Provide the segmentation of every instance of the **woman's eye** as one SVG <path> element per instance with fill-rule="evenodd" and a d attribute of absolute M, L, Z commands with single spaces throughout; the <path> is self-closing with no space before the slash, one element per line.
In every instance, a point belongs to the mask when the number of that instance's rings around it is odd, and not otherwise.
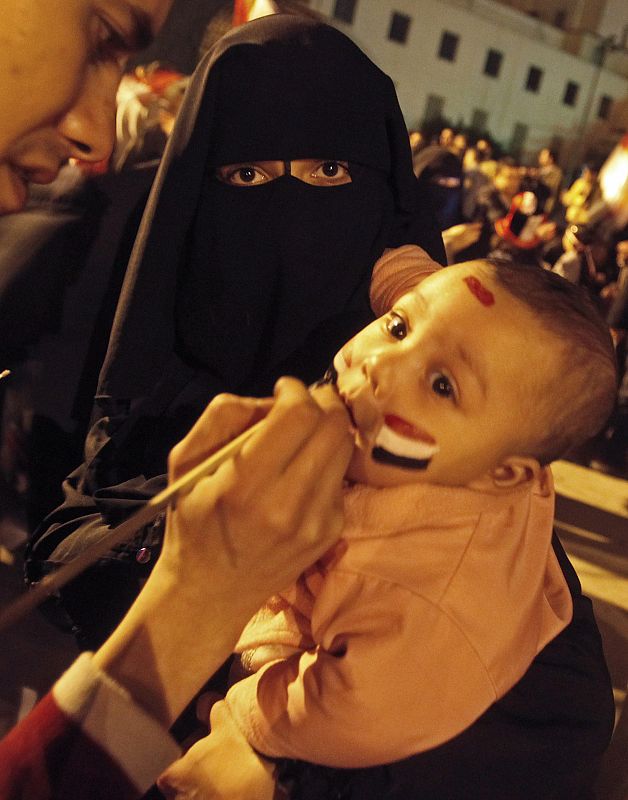
<path fill-rule="evenodd" d="M 397 314 L 392 313 L 389 317 L 386 323 L 386 329 L 390 335 L 399 340 L 403 340 L 407 334 L 407 328 L 405 320 Z"/>
<path fill-rule="evenodd" d="M 327 183 L 343 184 L 351 182 L 351 177 L 347 163 L 338 161 L 331 160 L 323 162 L 314 169 L 312 173 L 312 177 Z"/>
<path fill-rule="evenodd" d="M 243 167 L 234 172 L 231 177 L 233 181 L 238 181 L 244 183 L 251 183 L 255 182 L 256 178 L 260 179 L 259 178 L 263 179 L 263 176 L 259 173 L 252 167 Z"/>
<path fill-rule="evenodd" d="M 434 393 L 441 397 L 454 400 L 456 399 L 456 391 L 450 379 L 442 373 L 434 373 L 430 378 L 431 388 Z"/>
<path fill-rule="evenodd" d="M 236 186 L 245 186 L 258 185 L 268 180 L 267 175 L 259 169 L 251 165 L 244 165 L 228 170 L 218 169 L 216 173 L 218 178 L 223 182 Z"/>

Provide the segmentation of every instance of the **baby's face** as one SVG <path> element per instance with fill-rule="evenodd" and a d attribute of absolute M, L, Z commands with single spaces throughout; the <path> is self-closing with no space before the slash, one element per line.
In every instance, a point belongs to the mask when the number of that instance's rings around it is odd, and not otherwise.
<path fill-rule="evenodd" d="M 402 297 L 388 314 L 361 331 L 340 350 L 334 362 L 338 375 L 338 389 L 355 423 L 356 446 L 348 474 L 349 479 L 378 486 L 417 482 L 464 485 L 496 468 L 506 456 L 519 454 L 543 420 L 529 412 L 531 389 L 558 367 L 558 350 L 530 311 L 497 284 L 487 268 L 472 262 L 442 269 L 423 281 L 416 289 Z"/>

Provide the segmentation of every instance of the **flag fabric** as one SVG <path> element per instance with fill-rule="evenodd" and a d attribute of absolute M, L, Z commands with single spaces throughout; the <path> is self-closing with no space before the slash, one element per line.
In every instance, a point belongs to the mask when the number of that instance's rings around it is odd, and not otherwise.
<path fill-rule="evenodd" d="M 248 21 L 280 12 L 277 4 L 271 0 L 234 0 L 234 10 L 232 23 L 234 27 L 243 24 Z"/>

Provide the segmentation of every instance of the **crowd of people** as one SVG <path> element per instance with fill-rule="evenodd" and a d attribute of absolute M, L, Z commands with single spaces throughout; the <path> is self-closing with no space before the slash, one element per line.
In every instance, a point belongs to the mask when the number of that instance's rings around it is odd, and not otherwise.
<path fill-rule="evenodd" d="M 111 116 L 126 56 L 154 36 L 169 9 L 169 0 L 29 0 L 33 47 L 45 26 L 49 45 L 41 72 L 23 62 L 23 0 L 9 0 L 5 73 L 26 75 L 30 111 L 0 127 L 0 203 L 8 239 L 36 242 L 23 273 L 38 277 L 58 251 L 64 307 L 45 332 L 61 343 L 54 362 L 51 344 L 10 333 L 16 364 L 36 346 L 45 363 L 72 364 L 69 378 L 54 371 L 47 407 L 29 408 L 31 461 L 18 460 L 23 483 L 8 488 L 31 497 L 25 576 L 34 585 L 84 552 L 149 499 L 255 422 L 265 421 L 241 451 L 126 542 L 106 554 L 47 603 L 49 616 L 74 631 L 84 654 L 0 744 L 0 795 L 9 798 L 132 798 L 159 791 L 166 797 L 392 800 L 478 798 L 589 800 L 615 722 L 612 689 L 592 608 L 552 527 L 554 494 L 549 464 L 577 449 L 603 460 L 591 443 L 620 428 L 615 355 L 626 319 L 615 316 L 625 289 L 626 232 L 611 227 L 592 169 L 561 194 L 563 174 L 547 148 L 533 169 L 491 156 L 490 144 L 446 129 L 434 145 L 407 131 L 392 83 L 345 34 L 291 7 L 237 27 L 211 44 L 191 79 L 155 65 L 135 71 L 118 103 L 117 144 Z M 43 465 L 40 484 L 33 481 L 32 453 L 43 459 L 61 429 L 75 464 Z M 50 183 L 23 213 L 35 215 L 20 229 L 28 181 Z M 15 453 L 20 453 L 19 424 L 4 418 Z M 48 490 L 69 468 L 57 509 Z M 53 186 L 72 169 L 79 182 Z M 25 306 L 30 284 L 10 299 Z M 19 86 L 0 95 L 8 109 Z M 74 272 L 66 270 L 71 242 Z"/>
<path fill-rule="evenodd" d="M 628 401 L 626 383 L 626 331 L 628 323 L 628 296 L 626 292 L 625 260 L 628 237 L 628 221 L 606 202 L 599 179 L 601 162 L 584 163 L 571 183 L 567 182 L 558 162 L 557 153 L 549 148 L 541 148 L 534 166 L 521 165 L 510 154 L 494 158 L 492 144 L 486 139 L 471 140 L 447 127 L 440 131 L 437 141 L 431 144 L 417 130 L 409 133 L 415 173 L 431 203 L 440 225 L 450 265 L 473 258 L 491 257 L 531 264 L 557 273 L 589 294 L 613 331 L 621 374 L 616 409 L 606 429 L 584 447 L 573 450 L 570 457 L 587 465 L 620 477 L 628 477 Z"/>

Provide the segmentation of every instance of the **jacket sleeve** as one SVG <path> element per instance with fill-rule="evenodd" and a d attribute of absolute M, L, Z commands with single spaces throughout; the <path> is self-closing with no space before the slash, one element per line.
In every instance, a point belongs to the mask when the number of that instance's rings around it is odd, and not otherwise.
<path fill-rule="evenodd" d="M 82 553 L 166 485 L 166 476 L 147 477 L 142 470 L 139 458 L 140 449 L 131 436 L 124 442 L 129 446 L 123 457 L 119 456 L 120 448 L 110 435 L 116 421 L 103 416 L 91 429 L 86 440 L 84 463 L 67 477 L 63 485 L 65 499 L 62 505 L 49 514 L 33 534 L 25 555 L 26 582 L 35 583 L 47 574 Z M 69 616 L 81 645 L 85 649 L 97 649 L 115 627 L 135 598 L 159 553 L 161 538 L 161 519 L 156 524 L 142 530 L 133 540 L 118 547 L 61 590 L 62 609 L 48 604 L 47 610 L 53 621 L 67 626 L 65 615 Z"/>
<path fill-rule="evenodd" d="M 179 749 L 166 730 L 134 703 L 126 691 L 93 665 L 90 653 L 81 656 L 37 705 L 0 743 L 0 796 L 5 800 L 28 798 L 46 799 L 64 797 L 80 800 L 114 797 L 124 800 L 140 797 L 152 784 L 164 768 L 180 755 Z"/>
<path fill-rule="evenodd" d="M 312 618 L 312 632 L 317 645 L 308 651 L 269 664 L 230 689 L 225 700 L 237 724 L 254 748 L 268 756 L 299 759 L 329 766 L 362 767 L 394 761 L 446 741 L 470 725 L 496 699 L 496 692 L 485 668 L 462 632 L 441 610 L 407 589 L 370 577 L 335 571 L 328 579 L 317 601 Z"/>

